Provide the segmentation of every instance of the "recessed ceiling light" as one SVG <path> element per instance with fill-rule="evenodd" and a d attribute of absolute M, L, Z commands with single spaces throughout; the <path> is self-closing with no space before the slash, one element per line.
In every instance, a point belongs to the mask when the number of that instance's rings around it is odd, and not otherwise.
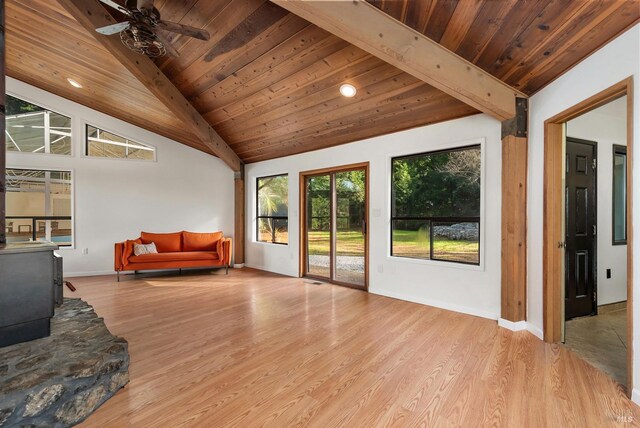
<path fill-rule="evenodd" d="M 67 78 L 68 82 L 73 86 L 77 88 L 82 88 L 82 85 L 75 80 L 71 78 Z"/>
<path fill-rule="evenodd" d="M 354 97 L 356 94 L 356 89 L 353 85 L 349 84 L 344 84 L 340 86 L 340 92 L 343 96 L 348 97 Z"/>

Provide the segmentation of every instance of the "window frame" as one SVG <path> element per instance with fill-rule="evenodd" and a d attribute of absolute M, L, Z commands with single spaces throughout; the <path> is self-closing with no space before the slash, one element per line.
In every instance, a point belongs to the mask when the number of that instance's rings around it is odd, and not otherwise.
<path fill-rule="evenodd" d="M 482 230 L 483 194 L 482 187 L 484 184 L 484 151 L 483 142 L 475 140 L 473 144 L 469 144 L 404 155 L 394 156 L 390 158 L 390 164 L 389 182 L 390 186 L 389 239 L 389 256 L 395 259 L 399 259 L 422 262 L 443 262 L 474 267 L 482 267 Z M 479 198 L 480 210 L 480 216 L 460 216 L 452 217 L 430 216 L 398 216 L 394 215 L 395 202 L 395 194 L 393 176 L 393 169 L 394 161 L 401 159 L 406 159 L 429 155 L 462 151 L 476 148 L 480 150 L 481 163 L 480 168 L 480 193 Z M 460 223 L 476 223 L 478 226 L 478 262 L 470 262 L 455 260 L 442 259 L 433 257 L 433 222 Z M 414 221 L 423 221 L 429 224 L 429 258 L 415 257 L 410 257 L 393 254 L 393 241 L 394 222 L 403 220 Z"/>
<path fill-rule="evenodd" d="M 90 122 L 84 122 L 83 154 L 83 157 L 93 159 L 105 159 L 119 161 L 148 162 L 157 162 L 157 152 L 158 150 L 156 146 L 147 143 L 143 143 L 129 137 L 94 124 Z M 96 156 L 89 155 L 89 132 L 88 127 L 90 126 L 102 131 L 107 132 L 125 140 L 133 142 L 153 149 L 153 159 L 139 159 L 123 157 L 118 157 Z"/>
<path fill-rule="evenodd" d="M 627 189 L 628 163 L 627 146 L 617 144 L 613 144 L 612 147 L 612 206 L 611 229 L 612 235 L 611 237 L 613 246 L 627 245 L 628 237 L 628 223 L 627 208 L 628 200 L 627 195 L 628 189 Z M 621 155 L 622 153 L 625 157 L 625 191 L 624 210 L 625 234 L 624 239 L 616 240 L 615 237 L 615 215 L 616 211 L 615 200 L 615 194 L 616 184 L 614 179 L 615 161 L 616 155 Z"/>
<path fill-rule="evenodd" d="M 283 176 L 287 177 L 287 199 L 289 195 L 289 173 L 280 173 L 276 174 L 272 174 L 263 176 L 256 176 L 255 182 L 256 188 L 255 196 L 256 208 L 256 215 L 255 242 L 265 244 L 282 245 L 289 246 L 289 237 L 287 237 L 287 242 L 277 242 L 260 240 L 260 219 L 286 220 L 287 224 L 287 231 L 289 228 L 289 216 L 268 216 L 260 215 L 259 208 L 260 210 L 259 201 L 259 181 L 264 179 Z M 288 207 L 287 212 L 288 214 Z"/>
<path fill-rule="evenodd" d="M 71 135 L 69 138 L 71 139 L 70 150 L 70 154 L 39 152 L 32 152 L 12 151 L 4 150 L 8 154 L 21 156 L 26 155 L 45 156 L 66 157 L 64 158 L 74 157 L 76 153 L 75 142 L 75 131 L 74 133 L 76 119 L 75 115 L 70 113 L 64 112 L 60 110 L 50 108 L 47 102 L 33 101 L 31 97 L 16 93 L 12 91 L 6 90 L 4 94 L 20 100 L 37 106 L 49 111 L 68 118 L 70 119 L 70 131 Z M 5 123 L 6 121 L 6 115 L 5 113 Z M 48 168 L 43 168 L 44 170 Z"/>
<path fill-rule="evenodd" d="M 27 166 L 18 165 L 7 165 L 6 170 L 31 170 L 38 171 L 61 172 L 69 172 L 71 176 L 70 180 L 71 188 L 70 196 L 71 214 L 70 224 L 71 224 L 71 245 L 58 245 L 58 250 L 63 251 L 76 249 L 76 226 L 75 219 L 76 221 L 75 210 L 75 190 L 76 186 L 75 179 L 76 173 L 75 168 L 59 167 L 61 168 L 53 167 Z M 32 219 L 35 216 L 25 216 Z M 69 156 L 67 155 L 57 155 L 60 156 Z"/>

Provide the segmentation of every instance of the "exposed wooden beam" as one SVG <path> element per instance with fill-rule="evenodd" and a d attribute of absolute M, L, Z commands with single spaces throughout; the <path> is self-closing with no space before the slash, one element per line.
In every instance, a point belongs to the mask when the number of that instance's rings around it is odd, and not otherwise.
<path fill-rule="evenodd" d="M 184 123 L 187 128 L 195 135 L 217 156 L 221 159 L 235 171 L 240 171 L 241 161 L 237 155 L 221 137 L 156 65 L 152 60 L 145 56 L 135 53 L 124 46 L 118 36 L 107 36 L 97 33 L 94 29 L 116 23 L 114 19 L 97 0 L 59 0 L 60 4 L 88 31 L 131 73 L 161 102 Z"/>
<path fill-rule="evenodd" d="M 527 211 L 527 138 L 516 137 L 512 135 L 506 135 L 502 141 L 502 211 L 501 278 L 501 318 L 514 323 L 526 320 L 527 243 L 526 235 L 527 231 L 526 215 Z"/>
<path fill-rule="evenodd" d="M 245 256 L 245 202 L 246 192 L 245 181 L 244 164 L 240 171 L 235 173 L 234 186 L 234 196 L 235 200 L 234 207 L 235 207 L 234 214 L 235 218 L 234 231 L 234 264 L 239 265 L 244 264 Z"/>
<path fill-rule="evenodd" d="M 502 199 L 501 230 L 501 319 L 515 323 L 526 320 L 527 281 L 527 184 L 528 142 L 527 138 L 528 130 L 528 100 L 519 97 L 513 102 L 517 112 L 514 117 L 502 122 L 502 174 L 501 195 Z"/>
<path fill-rule="evenodd" d="M 270 0 L 280 6 L 371 54 L 479 110 L 492 116 L 501 121 L 513 118 L 515 114 L 515 97 L 527 97 L 473 64 L 378 9 L 364 0 L 322 1 Z"/>

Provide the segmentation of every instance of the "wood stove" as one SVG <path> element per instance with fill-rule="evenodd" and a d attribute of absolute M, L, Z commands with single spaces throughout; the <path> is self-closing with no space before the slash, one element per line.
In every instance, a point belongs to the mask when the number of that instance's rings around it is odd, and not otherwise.
<path fill-rule="evenodd" d="M 53 315 L 58 282 L 61 284 L 62 272 L 62 265 L 56 255 L 57 245 L 47 242 L 18 242 L 0 245 L 0 347 L 48 336 L 50 332 L 50 320 Z"/>

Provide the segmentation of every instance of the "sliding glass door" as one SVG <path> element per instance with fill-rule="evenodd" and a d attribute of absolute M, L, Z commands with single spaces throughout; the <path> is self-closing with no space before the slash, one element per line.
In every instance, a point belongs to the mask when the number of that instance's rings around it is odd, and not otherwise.
<path fill-rule="evenodd" d="M 315 277 L 348 286 L 367 289 L 367 165 L 315 172 L 303 173 L 304 189 L 303 271 L 304 276 Z"/>

